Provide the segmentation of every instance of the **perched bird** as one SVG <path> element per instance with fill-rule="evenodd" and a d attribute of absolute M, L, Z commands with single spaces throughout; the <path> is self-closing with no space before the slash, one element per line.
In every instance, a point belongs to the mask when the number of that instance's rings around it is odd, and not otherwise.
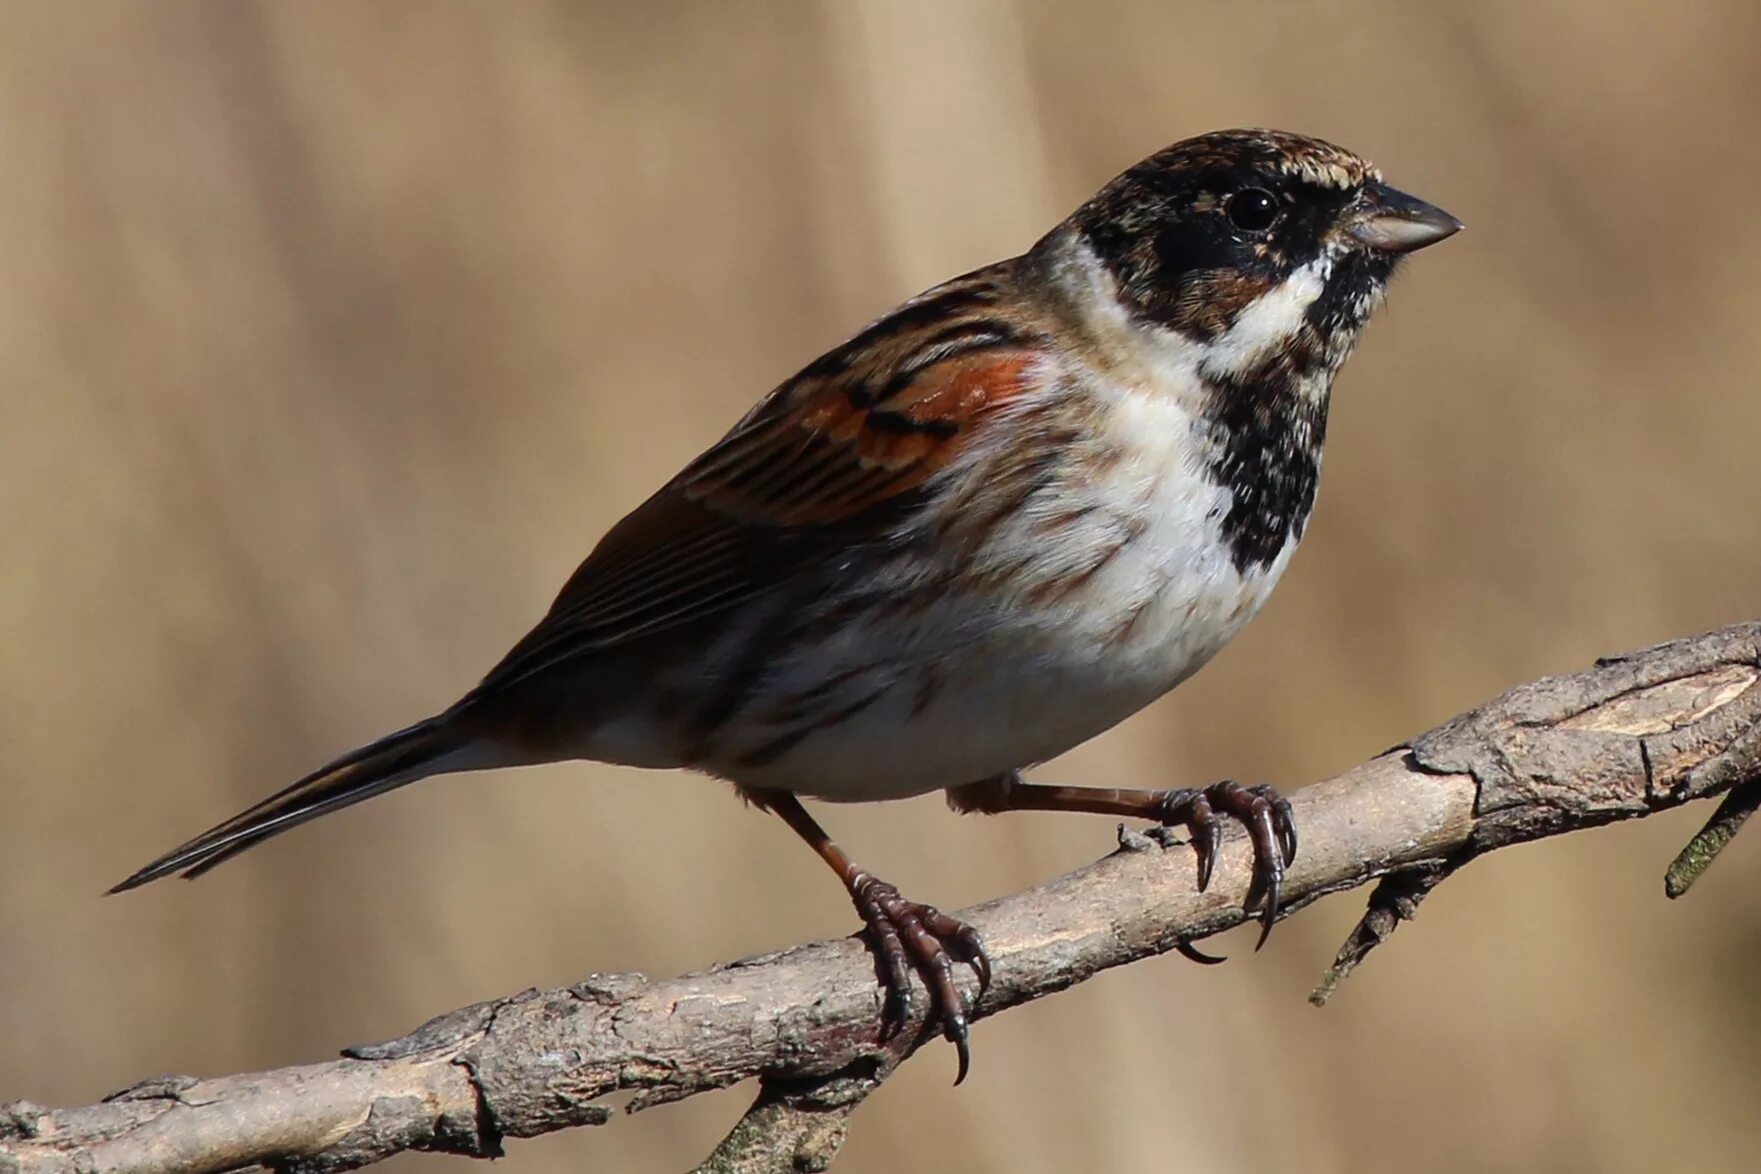
<path fill-rule="evenodd" d="M 781 816 L 841 877 L 877 946 L 886 993 L 883 1034 L 907 1022 L 912 969 L 921 973 L 966 1075 L 966 1009 L 951 972 L 959 961 L 988 983 L 990 966 L 976 930 L 859 869 L 801 805 L 801 795 L 836 802 L 891 800 L 943 789 L 955 811 L 1061 810 L 1143 818 L 1188 829 L 1206 887 L 1226 816 L 1246 824 L 1255 854 L 1253 893 L 1268 931 L 1297 841 L 1288 806 L 1272 789 L 1225 782 L 1198 790 L 1101 790 L 1025 783 L 1018 773 L 1102 732 L 1175 687 L 1204 664 L 1259 610 L 1302 537 L 1316 491 L 1331 383 L 1404 254 L 1455 234 L 1455 218 L 1389 186 L 1365 159 L 1314 138 L 1268 130 L 1229 130 L 1181 141 L 1122 173 L 1025 253 L 942 284 L 901 305 L 776 388 L 709 449 L 608 532 L 565 585 L 547 614 L 472 691 L 442 713 L 353 751 L 139 870 L 113 892 L 178 872 L 191 877 L 295 825 L 434 774 L 575 759 L 700 771 L 729 781 L 753 805 Z"/>

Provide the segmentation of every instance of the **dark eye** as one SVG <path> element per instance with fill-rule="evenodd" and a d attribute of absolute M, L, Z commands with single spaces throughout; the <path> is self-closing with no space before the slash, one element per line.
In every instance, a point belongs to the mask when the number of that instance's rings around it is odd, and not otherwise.
<path fill-rule="evenodd" d="M 1246 189 L 1232 195 L 1227 201 L 1226 210 L 1233 224 L 1244 231 L 1259 232 L 1269 228 L 1277 218 L 1278 202 L 1270 192 L 1262 189 Z"/>

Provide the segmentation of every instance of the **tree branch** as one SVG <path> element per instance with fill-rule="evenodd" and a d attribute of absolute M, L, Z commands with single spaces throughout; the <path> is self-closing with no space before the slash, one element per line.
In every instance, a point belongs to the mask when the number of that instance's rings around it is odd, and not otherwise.
<path fill-rule="evenodd" d="M 927 1036 L 919 1020 L 889 1046 L 876 1042 L 881 1006 L 873 958 L 860 938 L 819 942 L 659 982 L 634 974 L 592 976 L 572 987 L 520 994 L 452 1012 L 391 1043 L 354 1049 L 327 1063 L 204 1080 L 178 1076 L 141 1083 L 94 1106 L 48 1111 L 23 1100 L 0 1107 L 0 1174 L 48 1171 L 213 1172 L 260 1165 L 299 1173 L 353 1169 L 410 1149 L 483 1157 L 500 1154 L 503 1140 L 610 1121 L 609 1095 L 634 1092 L 628 1112 L 761 1077 L 757 1102 L 700 1170 L 781 1171 L 823 1169 L 837 1153 L 851 1112 Z M 1656 812 L 1735 790 L 1672 872 L 1672 894 L 1701 873 L 1757 804 L 1761 760 L 1761 621 L 1601 661 L 1587 671 L 1528 684 L 1356 768 L 1291 796 L 1303 846 L 1288 879 L 1286 915 L 1326 894 L 1381 878 L 1366 914 L 1315 996 L 1318 1002 L 1413 910 L 1425 894 L 1468 860 L 1501 847 Z M 996 978 L 971 1017 L 981 1019 L 1080 982 L 1098 971 L 1164 952 L 1241 922 L 1249 855 L 1241 837 L 1226 843 L 1209 893 L 1194 892 L 1191 856 L 1121 829 L 1121 849 L 1087 868 L 961 913 L 985 934 Z"/>

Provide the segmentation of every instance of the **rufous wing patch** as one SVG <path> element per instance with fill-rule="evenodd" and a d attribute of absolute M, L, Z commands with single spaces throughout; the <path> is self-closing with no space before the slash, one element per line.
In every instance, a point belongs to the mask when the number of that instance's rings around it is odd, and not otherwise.
<path fill-rule="evenodd" d="M 693 465 L 681 478 L 681 487 L 690 498 L 745 521 L 774 526 L 815 526 L 847 521 L 892 497 L 918 487 L 955 458 L 990 411 L 1021 392 L 1030 356 L 1018 351 L 958 357 L 927 366 L 896 391 L 871 402 L 848 377 L 809 387 L 784 388 L 768 417 L 753 420 Z"/>

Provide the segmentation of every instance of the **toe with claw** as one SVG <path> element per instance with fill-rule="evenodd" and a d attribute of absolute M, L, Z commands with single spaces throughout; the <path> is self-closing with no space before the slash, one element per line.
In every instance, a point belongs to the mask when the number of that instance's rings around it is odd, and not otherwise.
<path fill-rule="evenodd" d="M 989 985 L 992 971 L 979 934 L 974 928 L 930 906 L 905 900 L 892 885 L 866 874 L 859 874 L 851 884 L 852 895 L 878 950 L 886 996 L 883 1031 L 890 1038 L 905 1026 L 911 1014 L 911 971 L 915 969 L 928 987 L 932 1003 L 932 1021 L 939 1018 L 945 1038 L 956 1046 L 958 1057 L 957 1085 L 966 1078 L 970 1066 L 967 1007 L 954 980 L 954 963 L 969 964 L 978 980 L 980 998 Z"/>
<path fill-rule="evenodd" d="M 1205 788 L 1168 791 L 1162 795 L 1160 817 L 1165 826 L 1183 826 L 1189 834 L 1197 860 L 1199 891 L 1208 889 L 1222 837 L 1221 815 L 1237 820 L 1248 829 L 1254 855 L 1253 877 L 1248 896 L 1249 907 L 1259 900 L 1262 929 L 1256 949 L 1264 943 L 1276 918 L 1286 869 L 1295 859 L 1298 839 L 1289 803 L 1269 785 L 1247 787 L 1227 780 Z"/>

